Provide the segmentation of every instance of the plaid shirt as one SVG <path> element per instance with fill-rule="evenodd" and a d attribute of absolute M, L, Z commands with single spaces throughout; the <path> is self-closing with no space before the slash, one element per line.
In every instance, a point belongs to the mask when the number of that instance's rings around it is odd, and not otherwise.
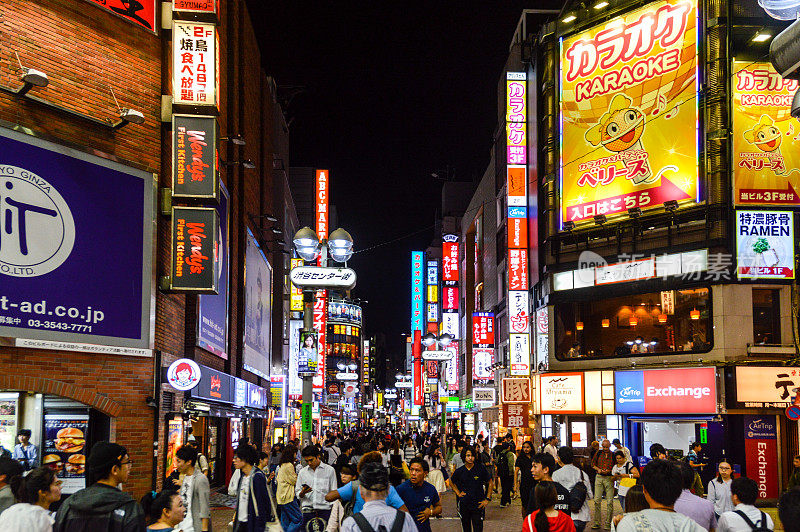
<path fill-rule="evenodd" d="M 614 458 L 613 453 L 609 450 L 602 449 L 596 453 L 592 461 L 592 467 L 597 466 L 599 470 L 598 474 L 606 475 L 610 475 L 614 464 Z"/>

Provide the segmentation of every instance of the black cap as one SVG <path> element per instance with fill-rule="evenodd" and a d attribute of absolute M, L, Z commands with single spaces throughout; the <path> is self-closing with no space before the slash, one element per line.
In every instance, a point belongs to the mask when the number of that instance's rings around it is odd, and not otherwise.
<path fill-rule="evenodd" d="M 615 444 L 619 444 L 621 443 L 619 439 L 617 438 L 616 438 L 612 440 L 612 443 Z"/>
<path fill-rule="evenodd" d="M 99 441 L 92 447 L 87 460 L 87 467 L 89 471 L 100 471 L 109 466 L 120 464 L 122 460 L 128 453 L 126 448 L 118 444 L 105 441 Z"/>
<path fill-rule="evenodd" d="M 359 481 L 361 486 L 368 490 L 378 492 L 387 490 L 389 485 L 389 477 L 387 469 L 383 467 L 381 463 L 371 462 L 363 465 L 359 474 Z"/>

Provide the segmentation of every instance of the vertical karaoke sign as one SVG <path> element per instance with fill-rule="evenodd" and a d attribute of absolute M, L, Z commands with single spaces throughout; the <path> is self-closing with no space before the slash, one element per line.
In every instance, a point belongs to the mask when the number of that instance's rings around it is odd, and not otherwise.
<path fill-rule="evenodd" d="M 507 260 L 509 279 L 507 299 L 509 323 L 509 338 L 511 365 L 510 375 L 529 375 L 531 369 L 530 356 L 530 320 L 528 290 L 527 251 L 528 244 L 527 203 L 527 93 L 526 72 L 507 72 L 506 89 L 507 187 L 507 209 L 508 251 Z"/>
<path fill-rule="evenodd" d="M 415 334 L 421 334 L 424 329 L 425 317 L 424 307 L 425 305 L 425 293 L 423 276 L 424 266 L 425 265 L 423 252 L 419 251 L 413 251 L 411 255 L 411 276 L 412 280 L 411 307 L 411 332 L 412 342 L 416 340 Z M 414 358 L 412 368 L 413 389 L 414 405 L 419 406 L 422 404 L 422 386 L 421 361 L 418 357 L 419 353 L 414 353 Z"/>
<path fill-rule="evenodd" d="M 318 334 L 318 352 L 317 373 L 313 380 L 313 388 L 318 391 L 323 390 L 325 385 L 325 373 L 327 349 L 326 343 L 327 315 L 327 290 L 318 290 L 314 304 L 313 319 L 314 328 Z M 329 228 L 329 170 L 319 169 L 316 171 L 315 202 L 315 227 L 317 235 L 320 241 L 327 239 Z"/>

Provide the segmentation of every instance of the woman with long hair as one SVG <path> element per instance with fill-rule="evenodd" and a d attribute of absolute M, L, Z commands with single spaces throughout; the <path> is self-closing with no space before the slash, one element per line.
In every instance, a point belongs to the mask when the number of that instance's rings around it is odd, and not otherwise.
<path fill-rule="evenodd" d="M 381 439 L 377 441 L 376 447 L 376 451 L 381 453 L 383 466 L 388 468 L 389 464 L 389 448 L 384 440 Z"/>
<path fill-rule="evenodd" d="M 732 480 L 732 469 L 730 463 L 723 461 L 718 466 L 718 475 L 708 483 L 708 488 L 706 498 L 714 504 L 714 510 L 718 519 L 724 511 L 733 511 L 730 488 Z"/>
<path fill-rule="evenodd" d="M 54 470 L 47 467 L 40 467 L 33 470 L 25 477 L 20 476 L 15 478 L 11 487 L 16 498 L 19 502 L 11 506 L 0 514 L 0 529 L 4 532 L 51 532 L 54 520 L 49 510 L 50 505 L 60 500 L 62 481 L 57 478 Z"/>
<path fill-rule="evenodd" d="M 543 481 L 538 483 L 534 489 L 534 495 L 539 509 L 527 516 L 523 523 L 522 532 L 575 532 L 575 526 L 570 516 L 563 512 L 554 508 L 558 498 L 555 483 L 551 481 Z"/>
<path fill-rule="evenodd" d="M 167 489 L 159 493 L 151 492 L 145 495 L 140 502 L 145 512 L 148 525 L 147 532 L 172 532 L 176 526 L 182 522 L 185 517 L 185 509 L 182 498 L 177 491 Z"/>
<path fill-rule="evenodd" d="M 450 437 L 447 444 L 446 449 L 446 459 L 449 464 L 451 462 L 454 455 L 457 454 L 456 443 L 456 438 Z"/>
<path fill-rule="evenodd" d="M 429 472 L 426 480 L 435 487 L 438 493 L 442 493 L 446 491 L 445 477 L 443 472 L 446 471 L 447 463 L 444 459 L 440 447 L 435 439 L 424 458 L 429 466 Z"/>
<path fill-rule="evenodd" d="M 297 460 L 297 454 L 296 450 L 292 445 L 288 445 L 281 452 L 276 480 L 277 487 L 276 500 L 280 513 L 280 520 L 282 529 L 287 532 L 296 532 L 300 531 L 302 527 L 303 519 L 299 504 L 295 496 L 295 487 L 297 480 L 297 474 L 295 468 L 295 463 Z"/>
<path fill-rule="evenodd" d="M 524 517 L 526 513 L 526 505 L 530 499 L 530 495 L 536 483 L 532 473 L 533 462 L 532 461 L 534 455 L 533 450 L 533 445 L 531 441 L 527 440 L 522 443 L 519 454 L 515 462 L 515 480 L 519 479 L 514 491 L 519 495 L 522 502 L 521 509 Z"/>

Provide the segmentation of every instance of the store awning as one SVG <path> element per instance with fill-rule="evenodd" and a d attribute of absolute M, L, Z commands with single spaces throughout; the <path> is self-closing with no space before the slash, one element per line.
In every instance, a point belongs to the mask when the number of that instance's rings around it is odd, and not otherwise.
<path fill-rule="evenodd" d="M 628 416 L 626 420 L 634 422 L 663 423 L 673 423 L 678 424 L 683 423 L 712 422 L 715 416 L 711 415 L 698 415 L 676 416 L 664 415 L 656 416 L 639 415 L 635 416 Z"/>

